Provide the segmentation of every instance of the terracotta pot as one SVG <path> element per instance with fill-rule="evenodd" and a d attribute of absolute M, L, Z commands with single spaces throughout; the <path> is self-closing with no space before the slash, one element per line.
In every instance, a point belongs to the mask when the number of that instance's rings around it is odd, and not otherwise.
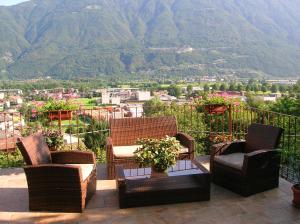
<path fill-rule="evenodd" d="M 205 111 L 209 114 L 214 114 L 219 115 L 217 114 L 222 114 L 227 110 L 227 106 L 223 104 L 217 104 L 213 105 L 205 105 L 204 107 Z"/>
<path fill-rule="evenodd" d="M 292 186 L 293 196 L 293 203 L 295 207 L 300 208 L 300 185 L 298 184 Z"/>
<path fill-rule="evenodd" d="M 57 111 L 49 112 L 49 115 L 48 116 L 50 120 L 71 120 L 72 118 L 72 111 L 68 111 L 69 110 L 65 111 Z"/>

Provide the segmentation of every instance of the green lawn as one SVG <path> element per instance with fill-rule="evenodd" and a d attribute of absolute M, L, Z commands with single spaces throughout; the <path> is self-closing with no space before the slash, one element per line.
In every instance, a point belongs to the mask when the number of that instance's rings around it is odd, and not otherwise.
<path fill-rule="evenodd" d="M 86 109 L 93 109 L 94 106 L 96 106 L 95 100 L 99 99 L 97 98 L 80 98 L 76 99 L 73 101 L 81 105 Z"/>

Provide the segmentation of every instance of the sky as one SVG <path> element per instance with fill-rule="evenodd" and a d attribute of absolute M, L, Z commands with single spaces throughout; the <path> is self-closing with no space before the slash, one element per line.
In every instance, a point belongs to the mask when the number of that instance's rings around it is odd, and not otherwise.
<path fill-rule="evenodd" d="M 17 4 L 22 2 L 29 1 L 27 0 L 0 0 L 0 5 L 4 5 L 8 6 Z"/>

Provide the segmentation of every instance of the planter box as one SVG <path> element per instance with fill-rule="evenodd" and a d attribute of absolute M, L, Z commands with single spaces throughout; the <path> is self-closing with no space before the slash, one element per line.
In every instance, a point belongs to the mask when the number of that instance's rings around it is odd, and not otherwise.
<path fill-rule="evenodd" d="M 214 105 L 205 105 L 204 107 L 204 111 L 205 109 L 206 113 L 211 114 L 217 114 L 215 115 L 221 114 L 225 114 L 223 113 L 227 110 L 227 106 L 223 104 L 216 104 Z"/>
<path fill-rule="evenodd" d="M 293 196 L 293 203 L 296 208 L 300 208 L 300 187 L 297 183 L 296 185 L 292 186 Z"/>
<path fill-rule="evenodd" d="M 54 112 L 49 112 L 48 116 L 50 120 L 71 120 L 72 118 L 72 111 L 52 111 Z"/>

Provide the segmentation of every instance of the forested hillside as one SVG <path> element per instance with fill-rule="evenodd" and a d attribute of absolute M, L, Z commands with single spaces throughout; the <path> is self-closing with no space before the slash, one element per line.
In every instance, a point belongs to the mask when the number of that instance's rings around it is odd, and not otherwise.
<path fill-rule="evenodd" d="M 234 73 L 239 76 L 248 76 L 253 75 L 287 77 L 300 77 L 300 5 L 298 0 L 155 0 L 33 0 L 15 6 L 7 7 L 0 7 L 0 78 L 28 78 L 44 76 L 50 76 L 67 79 L 78 76 L 91 77 L 102 75 L 118 75 L 127 73 L 160 74 L 184 74 L 188 75 L 203 74 L 223 74 Z"/>

